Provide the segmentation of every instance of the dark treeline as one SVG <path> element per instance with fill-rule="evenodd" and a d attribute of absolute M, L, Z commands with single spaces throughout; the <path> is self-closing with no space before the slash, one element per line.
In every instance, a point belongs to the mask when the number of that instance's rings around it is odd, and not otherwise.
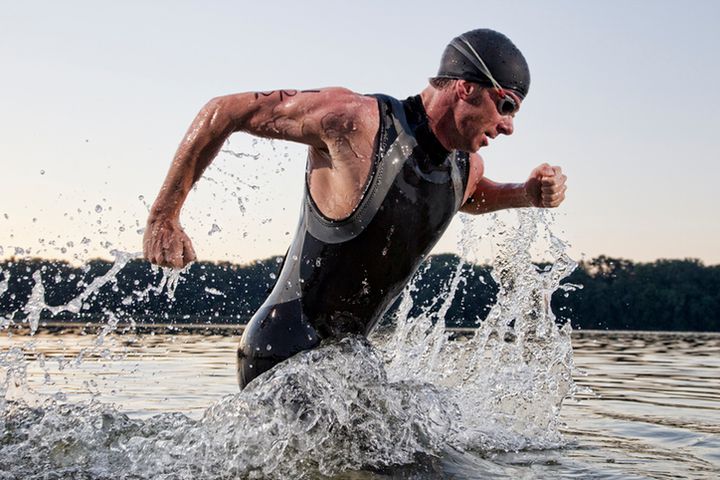
<path fill-rule="evenodd" d="M 561 322 L 571 321 L 574 328 L 695 331 L 720 331 L 720 266 L 704 266 L 699 260 L 660 260 L 650 263 L 639 263 L 602 256 L 585 262 L 563 282 L 581 285 L 581 289 L 570 292 L 558 290 L 553 297 L 553 309 Z M 261 303 L 274 283 L 280 266 L 281 258 L 270 258 L 247 265 L 198 262 L 182 278 L 171 301 L 167 294 L 151 290 L 161 282 L 162 274 L 143 261 L 132 261 L 111 281 L 85 300 L 80 315 L 66 312 L 52 316 L 46 309 L 41 316 L 42 320 L 69 321 L 94 321 L 106 317 L 110 311 L 121 321 L 135 320 L 139 323 L 245 323 Z M 83 292 L 92 281 L 110 270 L 111 262 L 94 259 L 81 268 L 62 262 L 34 259 L 0 261 L 0 317 L 20 322 L 26 315 L 26 307 L 34 284 L 33 275 L 39 269 L 43 280 L 45 304 L 53 306 L 65 304 Z M 497 288 L 488 266 L 464 265 L 464 279 L 445 319 L 448 326 L 473 327 L 486 316 L 495 299 Z M 423 267 L 413 295 L 414 305 L 411 315 L 436 311 L 447 296 L 448 282 L 459 263 L 456 255 L 433 255 Z"/>

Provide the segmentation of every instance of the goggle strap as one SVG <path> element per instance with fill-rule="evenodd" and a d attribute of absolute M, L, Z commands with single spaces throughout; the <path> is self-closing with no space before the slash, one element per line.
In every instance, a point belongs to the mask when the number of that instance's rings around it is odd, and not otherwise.
<path fill-rule="evenodd" d="M 470 43 L 462 36 L 458 38 L 470 49 L 470 52 L 465 49 L 463 45 L 454 40 L 450 44 L 455 48 L 464 56 L 482 73 L 490 80 L 493 86 L 497 89 L 501 96 L 505 97 L 505 92 L 498 82 L 494 78 L 483 60 Z"/>

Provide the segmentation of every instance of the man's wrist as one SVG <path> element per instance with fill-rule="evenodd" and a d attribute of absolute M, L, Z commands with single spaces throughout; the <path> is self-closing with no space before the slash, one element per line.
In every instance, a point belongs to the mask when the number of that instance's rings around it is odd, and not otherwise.
<path fill-rule="evenodd" d="M 163 205 L 153 205 L 150 210 L 148 218 L 148 223 L 153 223 L 161 221 L 175 221 L 179 220 L 179 213 L 178 209 L 171 206 Z"/>
<path fill-rule="evenodd" d="M 533 202 L 531 201 L 531 197 L 527 183 L 522 183 L 512 184 L 513 189 L 515 194 L 514 197 L 514 208 L 522 208 L 533 207 Z"/>

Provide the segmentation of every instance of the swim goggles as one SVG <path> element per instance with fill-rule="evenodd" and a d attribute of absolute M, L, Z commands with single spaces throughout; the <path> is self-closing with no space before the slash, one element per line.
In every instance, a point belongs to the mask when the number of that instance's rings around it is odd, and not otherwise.
<path fill-rule="evenodd" d="M 462 35 L 459 38 L 452 41 L 451 45 L 459 51 L 464 56 L 482 73 L 488 78 L 496 91 L 499 97 L 496 103 L 497 112 L 504 116 L 515 114 L 519 107 L 513 96 L 507 94 L 497 81 L 494 78 L 483 60 L 470 43 Z"/>

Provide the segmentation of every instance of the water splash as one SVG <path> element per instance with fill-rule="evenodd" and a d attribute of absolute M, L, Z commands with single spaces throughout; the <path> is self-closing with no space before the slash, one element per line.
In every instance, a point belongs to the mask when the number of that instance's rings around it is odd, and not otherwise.
<path fill-rule="evenodd" d="M 10 279 L 10 273 L 8 272 L 3 272 L 2 268 L 0 268 L 0 274 L 4 276 L 3 280 L 1 281 L 0 282 L 0 298 L 7 291 Z"/>
<path fill-rule="evenodd" d="M 19 403 L 8 405 L 4 418 L 7 443 L 0 451 L 0 466 L 12 466 L 13 473 L 25 477 L 53 472 L 104 478 L 122 477 L 153 478 L 301 478 L 318 473 L 329 475 L 370 465 L 378 467 L 412 462 L 419 452 L 433 454 L 441 449 L 455 429 L 445 395 L 434 386 L 387 380 L 380 355 L 365 339 L 353 337 L 301 354 L 265 375 L 263 382 L 255 382 L 240 394 L 228 396 L 208 409 L 200 420 L 192 420 L 181 414 L 163 414 L 144 420 L 131 419 L 110 406 L 97 403 L 67 404 L 52 400 L 35 409 Z"/>
<path fill-rule="evenodd" d="M 113 251 L 114 261 L 105 273 L 97 276 L 88 282 L 81 280 L 77 285 L 82 287 L 80 293 L 66 303 L 55 305 L 48 304 L 42 268 L 36 269 L 32 274 L 32 288 L 28 299 L 21 309 L 24 316 L 22 322 L 28 324 L 31 340 L 40 324 L 42 314 L 46 312 L 53 317 L 65 312 L 77 315 L 88 306 L 87 302 L 107 285 L 116 285 L 119 279 L 119 274 L 131 260 L 139 258 L 142 254 Z M 36 359 L 45 375 L 45 384 L 53 382 L 45 362 L 44 354 L 35 352 L 35 341 L 30 340 L 19 347 L 12 347 L 6 352 L 0 352 L 0 397 L 5 401 L 11 398 L 21 398 L 25 400 L 42 401 L 42 397 L 30 387 L 27 378 L 28 364 Z M 103 307 L 101 320 L 93 343 L 90 347 L 81 349 L 74 357 L 67 359 L 61 357 L 57 358 L 60 372 L 67 366 L 79 367 L 87 357 L 105 360 L 116 360 L 124 358 L 123 354 L 112 356 L 105 344 L 108 339 L 114 344 L 117 339 L 112 335 L 117 329 L 122 315 L 130 324 L 129 330 L 133 332 L 137 324 L 134 318 L 121 311 L 113 311 Z M 157 285 L 152 283 L 140 290 L 134 290 L 131 295 L 138 301 L 146 301 L 151 293 L 161 294 L 165 293 L 169 302 L 175 301 L 175 291 L 190 265 L 181 270 L 154 267 L 156 272 L 161 270 L 162 274 Z M 2 320 L 1 328 L 7 329 L 8 337 L 12 335 L 10 327 L 15 324 L 14 315 Z M 132 299 L 128 302 L 124 300 L 123 305 L 134 303 Z M 6 281 L 9 281 L 9 274 L 5 271 Z M 71 280 L 75 278 L 74 274 L 65 280 Z M 55 281 L 63 280 L 56 276 Z M 57 393 L 64 397 L 63 392 Z"/>
<path fill-rule="evenodd" d="M 548 213 L 537 210 L 519 210 L 516 228 L 506 224 L 494 216 L 488 235 L 498 247 L 492 263 L 492 276 L 499 288 L 496 302 L 487 317 L 468 340 L 451 341 L 442 321 L 452 302 L 461 280 L 462 262 L 457 266 L 438 314 L 424 313 L 416 318 L 410 317 L 412 285 L 407 289 L 397 316 L 397 328 L 387 344 L 388 376 L 397 380 L 410 379 L 453 388 L 455 400 L 462 414 L 463 438 L 458 444 L 488 450 L 515 450 L 527 448 L 547 448 L 561 444 L 559 413 L 562 400 L 575 392 L 569 323 L 558 328 L 550 306 L 550 297 L 562 281 L 577 265 L 565 254 L 567 246 L 550 231 Z M 552 262 L 548 267 L 540 268 L 533 263 L 530 252 L 538 237 L 537 225 L 542 226 L 551 246 L 548 251 Z M 478 238 L 475 223 L 466 219 L 463 234 L 464 239 Z M 468 256 L 475 242 L 466 241 L 461 244 L 464 257 Z"/>
<path fill-rule="evenodd" d="M 9 387 L 26 385 L 28 349 L 13 349 L 0 355 L 0 367 L 4 376 L 0 386 L 0 420 L 5 432 L 0 454 L 0 468 L 21 477 L 56 475 L 95 478 L 308 478 L 367 468 L 379 469 L 414 462 L 418 455 L 439 456 L 450 449 L 461 452 L 470 449 L 485 451 L 553 448 L 562 444 L 558 417 L 563 399 L 574 391 L 569 325 L 558 327 L 550 306 L 550 296 L 576 264 L 565 255 L 566 245 L 550 231 L 550 218 L 542 211 L 519 211 L 516 227 L 494 218 L 485 235 L 497 245 L 491 277 L 500 286 L 495 305 L 470 338 L 452 340 L 443 323 L 452 302 L 466 280 L 461 262 L 435 303 L 413 318 L 411 290 L 421 288 L 416 280 L 406 290 L 390 336 L 377 335 L 372 342 L 353 336 L 295 356 L 262 376 L 242 392 L 228 396 L 207 409 L 198 421 L 178 413 L 167 413 L 147 419 L 133 419 L 112 406 L 94 401 L 73 403 L 61 394 L 32 407 L 7 395 Z M 140 297 L 165 290 L 171 299 L 182 273 L 166 270 L 159 283 L 135 294 Z M 36 280 L 31 312 L 44 309 L 68 310 L 82 303 L 83 294 L 64 306 L 48 307 L 44 303 L 40 281 Z M 112 335 L 119 321 L 110 313 L 92 348 L 97 352 Z M 551 261 L 543 268 L 536 266 L 529 251 L 543 237 Z M 478 222 L 466 219 L 463 238 L 477 238 Z M 476 242 L 462 242 L 463 257 L 470 257 Z M 112 274 L 87 288 L 111 281 Z"/>
<path fill-rule="evenodd" d="M 80 294 L 65 304 L 55 306 L 51 306 L 46 303 L 45 296 L 45 288 L 43 284 L 41 270 L 36 270 L 32 276 L 34 282 L 29 300 L 23 308 L 23 312 L 26 314 L 25 321 L 30 327 L 31 335 L 34 335 L 38 328 L 41 315 L 43 311 L 49 311 L 52 315 L 56 315 L 62 312 L 68 312 L 76 314 L 80 312 L 87 299 L 97 292 L 106 284 L 110 282 L 117 282 L 117 275 L 131 259 L 139 258 L 142 254 L 113 251 L 114 259 L 113 263 L 109 271 L 104 274 L 93 279 Z"/>

